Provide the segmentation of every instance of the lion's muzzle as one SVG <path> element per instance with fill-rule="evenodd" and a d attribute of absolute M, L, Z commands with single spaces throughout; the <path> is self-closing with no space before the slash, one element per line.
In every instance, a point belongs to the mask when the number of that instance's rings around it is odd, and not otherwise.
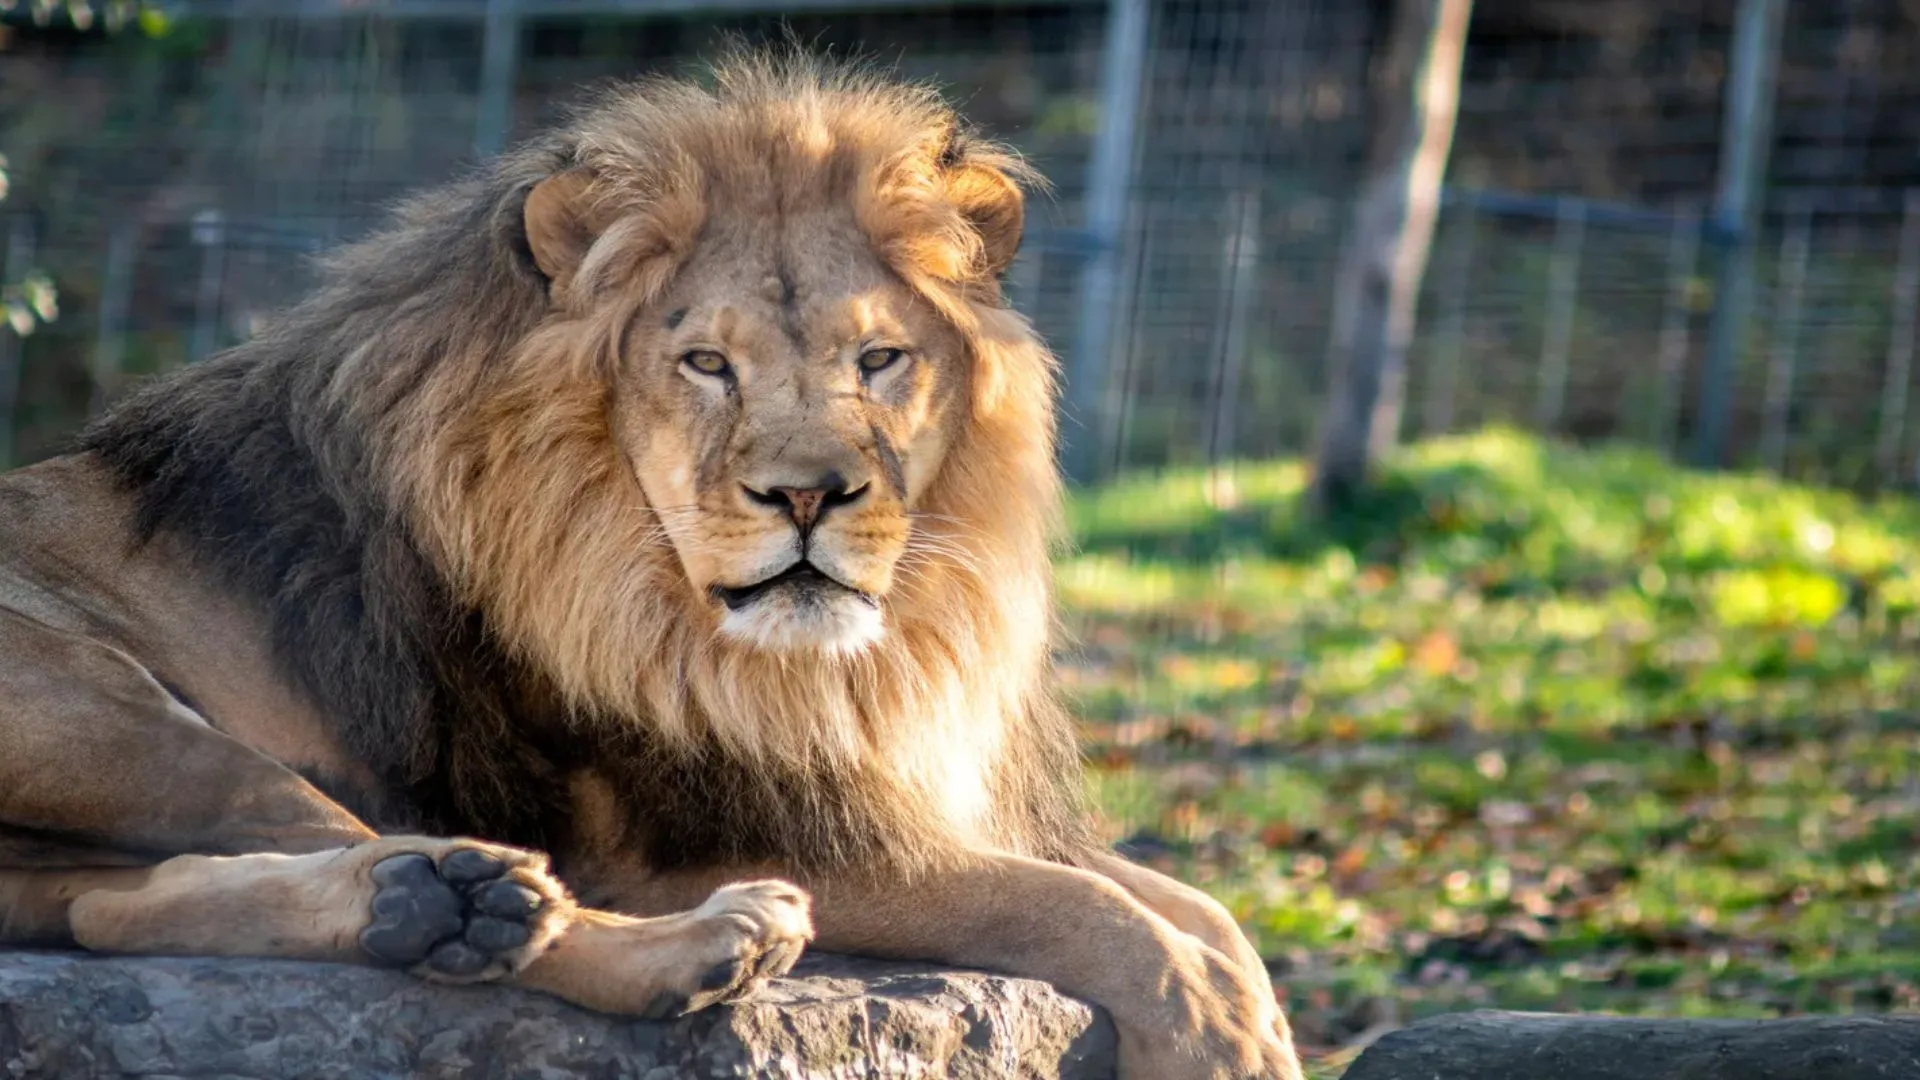
<path fill-rule="evenodd" d="M 842 583 L 803 559 L 784 570 L 757 583 L 740 587 L 714 586 L 712 592 L 730 611 L 742 611 L 775 590 L 786 590 L 803 597 L 823 598 L 835 593 L 850 595 L 870 606 L 878 606 L 878 600 L 873 595 Z"/>

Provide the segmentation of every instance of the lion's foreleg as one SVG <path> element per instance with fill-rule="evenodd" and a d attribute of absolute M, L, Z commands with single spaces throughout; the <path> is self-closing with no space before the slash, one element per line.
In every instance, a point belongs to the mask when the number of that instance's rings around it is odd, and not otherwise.
<path fill-rule="evenodd" d="M 70 906 L 77 897 L 101 889 L 137 889 L 150 873 L 149 868 L 112 868 L 108 869 L 52 869 L 44 870 L 0 869 L 0 946 L 66 948 L 76 945 L 69 923 Z"/>
<path fill-rule="evenodd" d="M 1273 993 L 1264 961 L 1232 916 L 1219 902 L 1196 888 L 1116 855 L 1101 852 L 1089 858 L 1088 867 L 1118 883 L 1148 908 L 1181 930 L 1236 962 L 1251 981 L 1267 994 Z"/>
<path fill-rule="evenodd" d="M 10 827 L 73 838 L 108 852 L 174 853 L 311 852 L 372 839 L 374 831 L 285 765 L 223 733 L 173 697 L 151 673 L 129 655 L 105 643 L 59 630 L 0 607 L 0 834 Z M 32 856 L 6 865 L 36 865 Z M 7 856 L 0 836 L 0 860 Z"/>
<path fill-rule="evenodd" d="M 436 981 L 471 982 L 506 978 L 586 1007 L 637 1017 L 679 1015 L 735 996 L 790 970 L 811 936 L 807 896 L 781 881 L 746 882 L 721 888 L 692 910 L 648 919 L 582 908 L 548 872 L 545 855 L 469 840 L 392 837 L 358 846 L 302 855 L 181 856 L 140 871 L 71 872 L 61 886 L 50 873 L 31 897 L 32 925 L 45 930 L 63 906 L 69 940 L 93 951 L 129 954 L 210 955 L 317 960 L 404 968 Z M 50 903 L 49 887 L 70 893 L 64 903 Z M 0 900 L 14 875 L 0 875 Z"/>
<path fill-rule="evenodd" d="M 926 958 L 1042 979 L 1107 1009 L 1121 1035 L 1122 1075 L 1129 1080 L 1223 1080 L 1227 1077 L 1296 1080 L 1301 1075 L 1287 1026 L 1265 980 L 1251 980 L 1236 962 L 1174 926 L 1108 877 L 1084 870 L 1015 856 L 989 855 L 968 867 L 933 874 L 911 885 L 821 883 L 815 886 L 821 948 Z"/>
<path fill-rule="evenodd" d="M 776 879 L 727 884 L 685 911 L 642 918 L 582 908 L 563 935 L 515 979 L 519 983 L 600 1011 L 654 1018 L 678 1015 L 738 996 L 791 969 L 812 936 L 808 897 L 794 886 Z"/>
<path fill-rule="evenodd" d="M 569 927 L 578 909 L 561 885 L 547 873 L 545 855 L 469 840 L 392 837 L 350 847 L 299 855 L 179 856 L 145 870 L 102 881 L 71 899 L 66 918 L 73 941 L 90 950 L 126 954 L 214 955 L 335 961 L 405 968 L 435 980 L 465 982 L 499 978 L 522 970 Z"/>
<path fill-rule="evenodd" d="M 799 879 L 812 894 L 817 948 L 829 952 L 935 961 L 1040 979 L 1108 1010 L 1121 1034 L 1123 1076 L 1128 1080 L 1296 1080 L 1301 1074 L 1287 1025 L 1264 977 L 1249 977 L 1240 961 L 1222 953 L 1150 909 L 1113 879 L 1098 873 L 1011 855 L 980 853 L 968 865 L 926 873 L 908 881 L 890 877 Z M 599 901 L 616 909 L 653 912 L 672 908 L 729 876 L 725 869 L 688 873 L 615 875 L 583 886 Z M 736 877 L 765 870 L 733 868 Z"/>

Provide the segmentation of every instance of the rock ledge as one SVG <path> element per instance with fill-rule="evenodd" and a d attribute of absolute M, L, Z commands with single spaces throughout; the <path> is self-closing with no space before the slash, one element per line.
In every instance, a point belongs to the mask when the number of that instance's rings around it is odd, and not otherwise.
<path fill-rule="evenodd" d="M 1040 983 L 979 973 L 817 955 L 749 1000 L 669 1022 L 628 1021 L 578 1009 L 541 994 L 509 988 L 440 988 L 404 975 L 355 967 L 277 961 L 101 957 L 45 952 L 0 953 L 0 1077 L 119 1078 L 131 1077 L 312 1078 L 511 1078 L 852 1080 L 949 1077 L 959 1080 L 1111 1080 L 1114 1032 L 1105 1015 Z"/>
<path fill-rule="evenodd" d="M 1920 1016 L 1833 1016 L 1764 1020 L 1690 1020 L 1486 1011 L 1438 1016 L 1385 1035 L 1356 1059 L 1342 1080 L 1894 1080 L 1920 1077 Z"/>

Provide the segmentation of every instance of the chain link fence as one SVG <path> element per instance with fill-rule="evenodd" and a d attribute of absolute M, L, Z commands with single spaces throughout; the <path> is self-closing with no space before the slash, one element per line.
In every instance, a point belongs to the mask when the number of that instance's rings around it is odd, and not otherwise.
<path fill-rule="evenodd" d="M 943 86 L 973 118 L 1032 157 L 1056 186 L 1031 209 L 1032 236 L 1011 276 L 1015 297 L 1069 363 L 1069 437 L 1091 474 L 1299 453 L 1308 448 L 1324 400 L 1333 273 L 1372 134 L 1366 81 L 1391 5 L 1330 0 L 809 1 L 765 8 L 748 0 L 232 0 L 164 5 L 0 0 L 0 286 L 0 454 L 17 463 L 43 456 L 131 379 L 192 361 L 245 336 L 307 283 L 307 255 L 369 228 L 389 200 L 542 123 L 586 81 L 685 67 L 730 35 L 783 36 L 873 57 Z M 1757 254 L 1756 301 L 1724 386 L 1702 385 L 1718 263 L 1735 240 L 1713 228 L 1736 0 L 1479 0 L 1470 33 L 1450 181 L 1410 359 L 1405 436 L 1504 422 L 1581 439 L 1623 438 L 1685 452 L 1707 393 L 1726 395 L 1731 460 L 1850 486 L 1910 485 L 1920 450 L 1912 392 L 1920 259 L 1920 8 L 1907 0 L 1789 3 L 1773 95 L 1773 137 Z"/>
<path fill-rule="evenodd" d="M 1863 489 L 1914 485 L 1920 442 L 1909 414 L 1920 248 L 1914 191 L 1920 178 L 1920 5 L 1886 0 L 1787 3 L 1771 93 L 1772 131 L 1758 225 L 1745 239 L 1715 229 L 1713 200 L 1724 169 L 1726 96 L 1739 3 L 1731 0 L 1647 4 L 1602 2 L 1476 5 L 1447 203 L 1435 245 L 1410 372 L 1405 434 L 1419 435 L 1501 422 L 1582 439 L 1620 438 L 1690 456 L 1706 398 L 1720 394 L 1728 416 L 1725 461 Z M 1705 361 L 1720 265 L 1741 238 L 1755 249 L 1754 298 L 1724 381 L 1711 381 Z"/>

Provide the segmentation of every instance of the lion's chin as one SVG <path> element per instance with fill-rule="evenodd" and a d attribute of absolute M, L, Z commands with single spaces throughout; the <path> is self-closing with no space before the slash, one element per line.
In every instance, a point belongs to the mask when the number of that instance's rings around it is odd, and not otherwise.
<path fill-rule="evenodd" d="M 885 635 L 884 615 L 875 602 L 850 592 L 823 595 L 818 593 L 796 595 L 785 589 L 739 608 L 726 610 L 719 629 L 722 635 L 756 649 L 785 653 L 808 652 L 829 655 L 853 655 L 873 645 Z"/>

